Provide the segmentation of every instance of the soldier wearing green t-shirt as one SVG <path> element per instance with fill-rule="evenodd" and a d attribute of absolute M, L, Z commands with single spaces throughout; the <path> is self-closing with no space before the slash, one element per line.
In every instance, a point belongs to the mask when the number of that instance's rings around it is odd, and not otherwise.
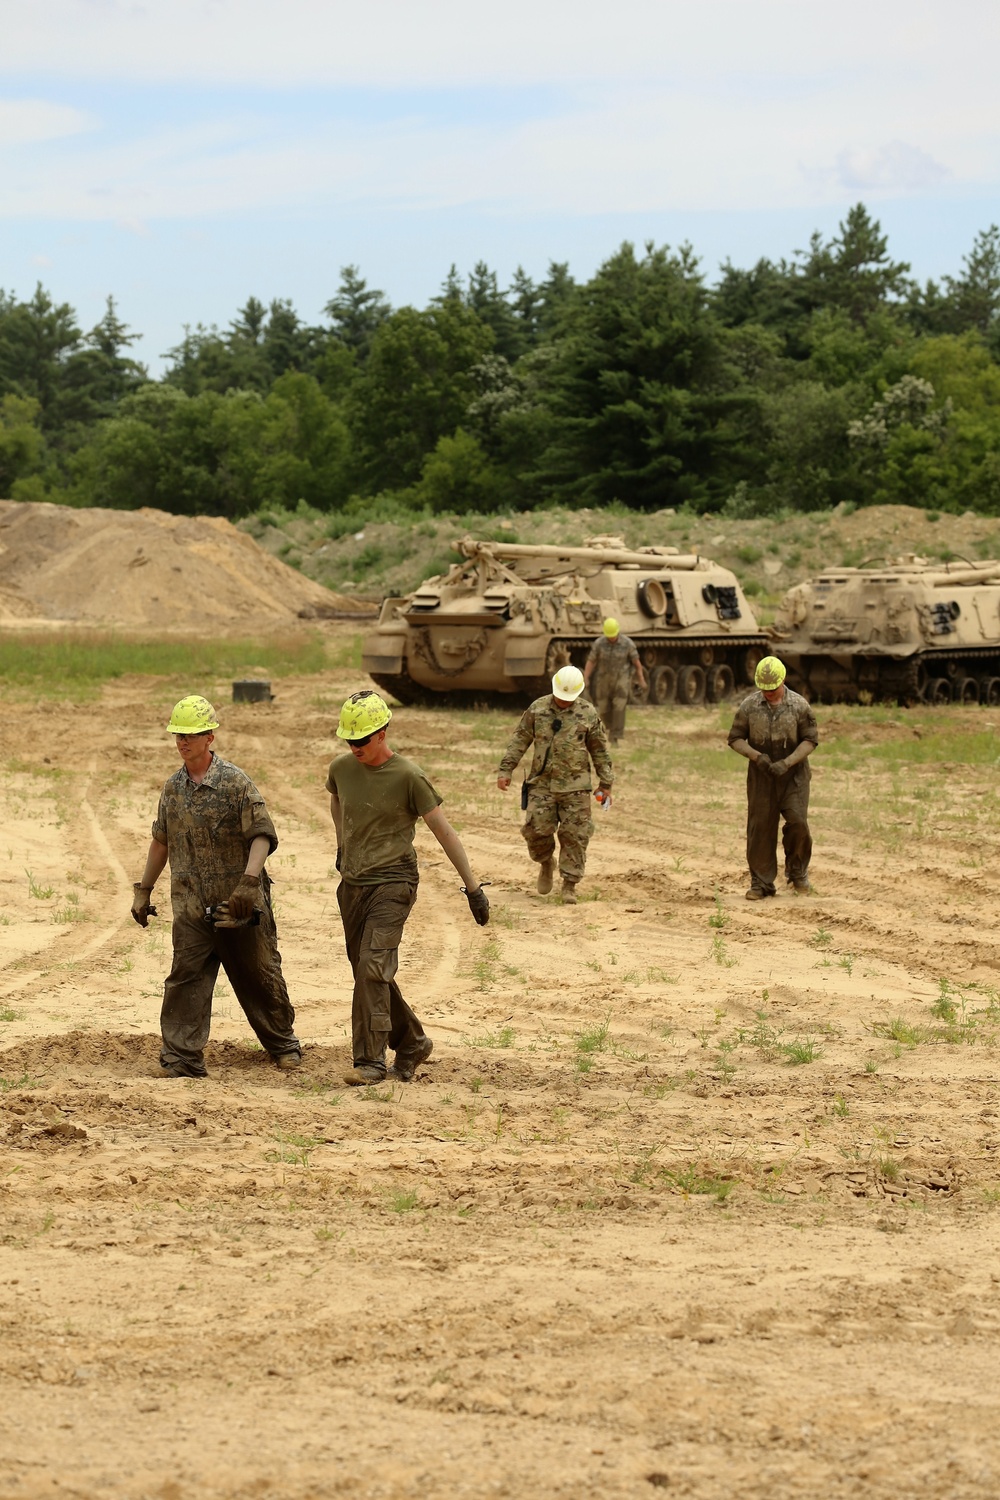
<path fill-rule="evenodd" d="M 351 753 L 337 756 L 330 764 L 327 786 L 337 838 L 338 898 L 354 980 L 352 1015 L 353 1068 L 344 1075 L 348 1085 L 379 1083 L 387 1076 L 386 1050 L 390 1045 L 396 1054 L 388 1076 L 408 1082 L 434 1047 L 397 985 L 398 949 L 405 923 L 417 897 L 418 871 L 413 843 L 416 820 L 422 817 L 462 879 L 473 915 L 481 926 L 489 920 L 489 902 L 471 868 L 464 847 L 441 810 L 442 799 L 418 766 L 389 749 L 385 735 L 392 713 L 377 693 L 367 690 L 353 694 L 342 707 L 336 736 L 346 741 Z"/>

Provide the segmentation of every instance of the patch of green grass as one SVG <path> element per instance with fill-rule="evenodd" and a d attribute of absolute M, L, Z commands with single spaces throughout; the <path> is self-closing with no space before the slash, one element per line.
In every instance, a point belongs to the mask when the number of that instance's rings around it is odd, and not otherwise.
<path fill-rule="evenodd" d="M 54 887 L 47 885 L 41 885 L 35 878 L 31 870 L 26 868 L 25 872 L 27 876 L 29 896 L 35 899 L 44 900 L 50 899 L 54 893 Z"/>
<path fill-rule="evenodd" d="M 467 1039 L 467 1044 L 473 1047 L 495 1049 L 508 1049 L 514 1047 L 515 1037 L 515 1028 L 509 1025 L 504 1025 L 495 1032 L 486 1032 L 478 1036 Z"/>
<path fill-rule="evenodd" d="M 575 1038 L 577 1052 L 576 1063 L 577 1070 L 581 1072 L 589 1072 L 593 1065 L 594 1055 L 607 1049 L 610 1027 L 611 1011 L 605 1017 L 602 1023 L 580 1033 Z"/>
<path fill-rule="evenodd" d="M 913 1047 L 925 1040 L 925 1034 L 923 1029 L 908 1022 L 903 1017 L 895 1017 L 882 1021 L 872 1022 L 869 1028 L 874 1035 L 882 1036 L 890 1040 Z"/>
<path fill-rule="evenodd" d="M 0 1007 L 0 1022 L 12 1022 L 20 1018 L 22 1013 L 9 1006 L 4 1005 Z"/>
<path fill-rule="evenodd" d="M 832 934 L 826 928 L 819 927 L 810 941 L 812 945 L 818 948 L 825 948 L 829 946 L 832 941 Z"/>
<path fill-rule="evenodd" d="M 331 652 L 319 631 L 300 632 L 267 638 L 221 638 L 208 633 L 198 640 L 140 639 L 114 633 L 69 631 L 50 634 L 5 631 L 0 642 L 0 683 L 56 698 L 93 698 L 103 683 L 134 673 L 174 678 L 178 686 L 239 676 L 251 666 L 273 677 L 326 672 L 332 666 L 353 665 L 354 647 L 339 643 Z M 346 653 L 353 659 L 349 663 L 338 659 Z"/>
<path fill-rule="evenodd" d="M 729 913 L 724 909 L 720 895 L 717 892 L 714 898 L 714 910 L 708 918 L 708 925 L 713 928 L 721 930 L 725 928 L 730 919 Z"/>
<path fill-rule="evenodd" d="M 709 956 L 714 959 L 717 965 L 729 968 L 737 965 L 739 960 L 730 956 L 724 939 L 718 931 L 713 938 Z"/>
<path fill-rule="evenodd" d="M 803 1065 L 816 1061 L 822 1054 L 822 1050 L 813 1039 L 797 1039 L 780 1045 L 780 1051 L 790 1065 Z"/>
<path fill-rule="evenodd" d="M 843 1095 L 837 1094 L 831 1107 L 832 1113 L 840 1118 L 845 1118 L 849 1116 L 850 1112 L 849 1104 Z"/>
<path fill-rule="evenodd" d="M 714 1197 L 718 1203 L 724 1203 L 736 1187 L 733 1180 L 720 1175 L 712 1168 L 697 1168 L 691 1163 L 680 1168 L 666 1169 L 662 1170 L 660 1176 L 664 1182 L 685 1196 L 698 1195 L 708 1195 Z"/>
<path fill-rule="evenodd" d="M 399 1214 L 405 1214 L 415 1209 L 418 1205 L 418 1194 L 416 1190 L 404 1191 L 399 1190 L 392 1194 L 389 1205 L 390 1211 Z"/>
<path fill-rule="evenodd" d="M 7 1091 L 13 1091 L 19 1089 L 34 1089 L 41 1086 L 40 1081 L 33 1079 L 25 1072 L 17 1079 L 0 1077 L 0 1090 Z"/>
<path fill-rule="evenodd" d="M 319 1138 L 304 1135 L 296 1132 L 276 1130 L 272 1136 L 277 1143 L 276 1147 L 264 1153 L 266 1161 L 308 1166 L 311 1153 L 321 1142 Z"/>

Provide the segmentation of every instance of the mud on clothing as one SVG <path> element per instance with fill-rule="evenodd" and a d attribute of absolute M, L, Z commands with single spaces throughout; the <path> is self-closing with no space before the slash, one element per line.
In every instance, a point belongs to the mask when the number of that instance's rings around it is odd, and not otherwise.
<path fill-rule="evenodd" d="M 554 793 L 532 789 L 529 793 L 527 816 L 521 828 L 531 859 L 540 863 L 552 857 L 555 851 L 555 836 L 558 830 L 559 846 L 559 871 L 563 879 L 575 884 L 582 879 L 585 869 L 587 848 L 594 829 L 590 808 L 590 792 L 576 791 Z"/>
<path fill-rule="evenodd" d="M 773 896 L 777 871 L 776 849 L 779 821 L 783 819 L 782 836 L 786 878 L 794 883 L 806 883 L 813 845 L 807 819 L 811 774 L 807 759 L 779 779 L 750 761 L 747 770 L 747 861 L 753 886 Z M 804 740 L 819 744 L 819 732 L 811 706 L 802 696 L 787 688 L 781 703 L 772 706 L 759 690 L 749 695 L 738 707 L 728 739 L 729 744 L 740 739 L 746 739 L 753 750 L 765 752 L 773 762 L 784 759 Z"/>
<path fill-rule="evenodd" d="M 426 1033 L 397 985 L 398 951 L 404 925 L 417 896 L 418 872 L 413 842 L 416 820 L 440 805 L 442 800 L 419 766 L 397 753 L 379 767 L 366 767 L 348 752 L 335 758 L 328 769 L 327 790 L 339 799 L 342 825 L 341 880 L 337 895 L 344 928 L 345 943 L 354 978 L 352 1010 L 353 1064 L 385 1071 L 386 1048 L 391 1045 L 399 1059 L 413 1053 Z"/>
<path fill-rule="evenodd" d="M 194 784 L 183 765 L 164 785 L 152 831 L 153 838 L 167 847 L 171 882 L 173 965 L 165 982 L 161 1019 L 161 1065 L 178 1064 L 194 1077 L 205 1074 L 203 1051 L 209 1035 L 213 991 L 221 964 L 249 1023 L 266 1051 L 274 1056 L 301 1051 L 294 1030 L 294 1013 L 283 977 L 266 871 L 260 874 L 264 906 L 259 926 L 216 931 L 204 919 L 205 907 L 226 901 L 244 873 L 252 840 L 266 836 L 272 853 L 279 841 L 261 795 L 245 772 L 215 754 L 201 784 Z"/>
<path fill-rule="evenodd" d="M 618 740 L 624 732 L 626 710 L 630 693 L 632 669 L 639 667 L 639 656 L 633 641 L 622 633 L 614 641 L 601 636 L 594 641 L 587 658 L 588 664 L 595 664 L 590 684 L 590 694 L 595 707 L 612 741 Z"/>

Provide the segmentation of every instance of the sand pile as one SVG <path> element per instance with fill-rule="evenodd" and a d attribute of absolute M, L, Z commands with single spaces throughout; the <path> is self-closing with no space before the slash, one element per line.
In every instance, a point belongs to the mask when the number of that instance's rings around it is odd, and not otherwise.
<path fill-rule="evenodd" d="M 125 627 L 185 628 L 207 623 L 214 626 L 291 621 L 297 617 L 320 618 L 360 612 L 364 607 L 313 582 L 271 555 L 223 518 L 181 517 L 146 508 L 131 513 L 105 509 L 75 509 L 54 504 L 0 501 L 0 624 L 58 621 Z"/>

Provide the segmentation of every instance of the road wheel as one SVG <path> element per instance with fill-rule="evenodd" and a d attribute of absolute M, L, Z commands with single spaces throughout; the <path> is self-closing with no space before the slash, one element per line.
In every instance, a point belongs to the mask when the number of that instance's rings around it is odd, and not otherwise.
<path fill-rule="evenodd" d="M 983 705 L 994 706 L 1000 705 L 1000 678 L 992 677 L 983 677 L 980 681 L 980 691 L 979 700 Z"/>
<path fill-rule="evenodd" d="M 649 702 L 657 706 L 664 706 L 674 701 L 677 687 L 677 674 L 673 667 L 665 664 L 654 668 L 650 674 L 649 683 Z"/>
<path fill-rule="evenodd" d="M 682 666 L 679 672 L 677 680 L 677 700 L 685 706 L 695 706 L 705 702 L 706 682 L 704 669 L 700 666 L 691 664 Z"/>
<path fill-rule="evenodd" d="M 980 690 L 978 681 L 971 677 L 955 679 L 953 695 L 954 701 L 964 704 L 977 704 L 980 700 Z"/>
<path fill-rule="evenodd" d="M 743 654 L 742 660 L 743 682 L 753 685 L 756 668 L 764 656 L 764 652 L 758 647 L 748 647 Z"/>
<path fill-rule="evenodd" d="M 925 700 L 929 705 L 936 706 L 951 703 L 953 699 L 952 682 L 947 678 L 929 678 L 925 692 Z"/>
<path fill-rule="evenodd" d="M 735 687 L 735 676 L 731 667 L 726 664 L 720 664 L 710 668 L 706 675 L 706 695 L 709 702 L 714 703 L 721 702 L 731 695 Z"/>

